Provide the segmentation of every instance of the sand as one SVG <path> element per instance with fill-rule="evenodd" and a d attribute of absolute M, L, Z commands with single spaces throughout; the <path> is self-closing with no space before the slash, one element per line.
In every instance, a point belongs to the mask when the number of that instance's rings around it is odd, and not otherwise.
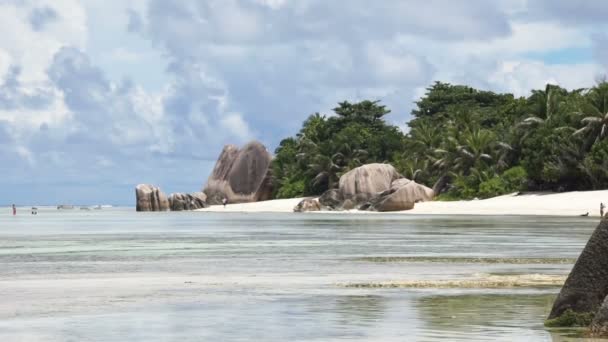
<path fill-rule="evenodd" d="M 557 193 L 528 193 L 520 195 L 513 194 L 482 200 L 458 201 L 437 201 L 417 203 L 414 209 L 396 213 L 403 214 L 423 214 L 464 215 L 538 215 L 561 216 L 579 216 L 587 213 L 591 216 L 599 217 L 599 210 L 600 202 L 608 203 L 608 190 L 600 190 L 598 191 L 584 191 Z M 303 198 L 274 200 L 254 203 L 235 204 L 224 206 L 213 206 L 198 211 L 207 212 L 293 212 L 293 209 Z M 352 210 L 345 213 L 374 213 Z"/>

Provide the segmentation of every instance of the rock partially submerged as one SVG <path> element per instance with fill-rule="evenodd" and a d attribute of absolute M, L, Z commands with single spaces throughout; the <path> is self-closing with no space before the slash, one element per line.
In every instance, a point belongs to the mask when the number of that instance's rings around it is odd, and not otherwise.
<path fill-rule="evenodd" d="M 271 199 L 273 189 L 272 184 L 271 164 L 272 156 L 261 143 L 255 141 L 249 143 L 240 149 L 233 145 L 229 145 L 225 147 L 220 155 L 203 191 L 207 197 L 207 204 L 221 205 L 224 198 L 230 203 L 256 202 Z"/>
<path fill-rule="evenodd" d="M 174 193 L 169 196 L 169 200 L 170 210 L 175 211 L 194 210 L 208 207 L 206 203 L 207 196 L 202 192 L 196 192 L 191 194 L 179 193 Z"/>
<path fill-rule="evenodd" d="M 136 186 L 136 211 L 169 211 L 169 202 L 166 195 L 157 187 L 153 185 L 147 184 L 140 184 Z"/>
<path fill-rule="evenodd" d="M 603 219 L 590 238 L 574 266 L 555 301 L 549 316 L 545 324 L 549 326 L 562 326 L 567 325 L 586 326 L 593 320 L 592 329 L 600 333 L 605 330 L 608 325 L 608 308 L 603 307 L 607 305 L 605 301 L 608 291 L 608 220 Z"/>

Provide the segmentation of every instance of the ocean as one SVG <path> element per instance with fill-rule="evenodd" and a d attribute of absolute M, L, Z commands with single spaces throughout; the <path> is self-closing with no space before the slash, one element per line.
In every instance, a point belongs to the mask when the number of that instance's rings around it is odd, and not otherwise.
<path fill-rule="evenodd" d="M 133 208 L 106 208 L 99 210 L 40 208 L 36 216 L 23 209 L 13 218 L 9 208 L 0 208 L 0 341 L 488 341 L 569 341 L 581 335 L 579 330 L 549 330 L 542 326 L 558 290 L 596 225 L 598 219 L 553 217 L 381 215 L 169 212 L 165 213 L 136 213 Z"/>

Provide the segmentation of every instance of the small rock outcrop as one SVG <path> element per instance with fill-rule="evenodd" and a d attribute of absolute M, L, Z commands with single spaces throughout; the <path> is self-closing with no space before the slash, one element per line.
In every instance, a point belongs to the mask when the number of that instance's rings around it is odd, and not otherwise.
<path fill-rule="evenodd" d="M 334 211 L 355 209 L 375 211 L 399 211 L 412 209 L 417 202 L 430 201 L 434 198 L 434 191 L 427 187 L 402 177 L 392 165 L 386 164 L 367 164 L 349 171 L 340 178 L 338 189 L 331 189 L 325 192 L 318 200 L 322 210 Z"/>
<path fill-rule="evenodd" d="M 379 193 L 389 190 L 393 181 L 402 178 L 395 168 L 389 164 L 367 164 L 354 169 L 341 176 L 339 183 L 339 189 L 345 200 L 349 199 L 358 204 L 364 203 L 375 197 Z"/>
<path fill-rule="evenodd" d="M 294 209 L 294 212 L 308 212 L 319 211 L 321 210 L 321 206 L 318 200 L 314 198 L 307 198 L 298 203 Z"/>
<path fill-rule="evenodd" d="M 140 184 L 136 186 L 136 211 L 169 211 L 169 202 L 166 195 L 157 187 L 153 185 L 147 184 Z"/>
<path fill-rule="evenodd" d="M 319 197 L 318 201 L 324 210 L 341 210 L 344 202 L 344 197 L 341 191 L 337 189 L 328 190 Z"/>
<path fill-rule="evenodd" d="M 563 322 L 578 325 L 582 322 L 590 320 L 594 316 L 598 316 L 594 324 L 597 330 L 606 323 L 605 319 L 608 315 L 600 309 L 608 293 L 608 220 L 602 220 L 591 236 L 569 275 L 554 303 L 546 323 L 549 326 L 559 326 Z M 600 315 L 595 315 L 599 311 Z M 582 317 L 587 319 L 577 319 Z M 563 317 L 571 317 L 566 319 Z"/>
<path fill-rule="evenodd" d="M 219 157 L 203 191 L 207 197 L 207 203 L 217 205 L 222 204 L 223 198 L 227 199 L 229 203 L 240 203 L 261 201 L 271 199 L 273 189 L 272 184 L 271 164 L 272 156 L 261 143 L 255 141 L 249 143 L 240 149 L 233 145 L 229 145 L 225 147 Z"/>
<path fill-rule="evenodd" d="M 196 192 L 191 194 L 179 193 L 174 193 L 169 196 L 168 200 L 171 211 L 175 211 L 194 210 L 203 208 L 207 207 L 206 201 L 207 197 L 203 192 Z"/>

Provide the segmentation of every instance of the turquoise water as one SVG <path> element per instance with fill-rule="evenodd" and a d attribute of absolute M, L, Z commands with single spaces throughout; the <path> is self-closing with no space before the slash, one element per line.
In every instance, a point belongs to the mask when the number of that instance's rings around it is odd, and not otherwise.
<path fill-rule="evenodd" d="M 561 283 L 598 222 L 586 218 L 363 215 L 164 213 L 136 213 L 131 209 L 77 210 L 63 211 L 43 207 L 35 217 L 22 211 L 14 218 L 7 209 L 0 212 L 0 341 L 330 341 L 334 340 L 431 341 L 473 341 L 477 340 L 526 341 L 568 341 L 577 331 L 546 330 L 542 325 Z"/>

